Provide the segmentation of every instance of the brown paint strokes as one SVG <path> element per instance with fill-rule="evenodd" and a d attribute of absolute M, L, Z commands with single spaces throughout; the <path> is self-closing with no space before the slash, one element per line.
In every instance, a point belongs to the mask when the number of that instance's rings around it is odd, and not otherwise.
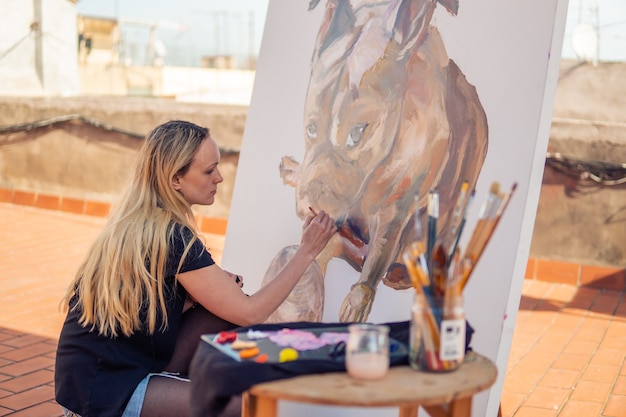
<path fill-rule="evenodd" d="M 397 289 L 409 288 L 411 284 L 401 259 L 402 252 L 414 238 L 415 218 L 422 219 L 428 192 L 436 188 L 440 195 L 440 214 L 437 240 L 448 247 L 451 243 L 451 213 L 464 180 L 468 181 L 470 189 L 474 189 L 486 155 L 488 142 L 487 119 L 475 89 L 457 66 L 448 56 L 438 30 L 430 24 L 438 2 L 455 15 L 459 6 L 454 0 L 414 0 L 366 1 L 328 0 L 316 41 L 304 111 L 305 153 L 302 163 L 291 157 L 284 157 L 280 166 L 283 182 L 295 187 L 297 214 L 304 219 L 310 207 L 330 213 L 344 229 L 354 234 L 353 239 L 338 233 L 317 260 L 318 268 L 311 268 L 300 281 L 299 288 L 273 316 L 272 321 L 290 320 L 303 316 L 321 321 L 324 301 L 315 303 L 319 311 L 303 313 L 311 303 L 306 298 L 324 296 L 322 288 L 328 262 L 334 258 L 344 259 L 361 275 L 342 302 L 339 315 L 341 321 L 367 321 L 379 282 Z M 271 269 L 282 267 L 285 257 L 280 252 Z M 316 291 L 306 291 L 307 286 L 315 287 Z M 366 245 L 354 245 L 355 240 Z"/>

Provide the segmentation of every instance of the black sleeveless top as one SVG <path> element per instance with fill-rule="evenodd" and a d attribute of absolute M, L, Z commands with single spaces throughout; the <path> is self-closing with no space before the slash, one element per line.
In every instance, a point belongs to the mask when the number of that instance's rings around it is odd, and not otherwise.
<path fill-rule="evenodd" d="M 175 275 L 186 244 L 192 238 L 192 232 L 184 227 L 176 226 L 170 248 L 166 270 L 166 305 L 169 327 L 160 331 L 162 317 L 158 317 L 154 334 L 150 334 L 146 331 L 138 331 L 130 336 L 106 337 L 79 324 L 80 311 L 69 310 L 61 332 L 56 355 L 55 374 L 55 399 L 59 404 L 83 417 L 120 417 L 136 386 L 149 373 L 162 371 L 173 355 L 186 294 L 185 289 L 180 285 L 175 285 Z M 190 271 L 213 265 L 214 261 L 200 240 L 196 240 L 182 265 L 180 273 Z M 75 305 L 76 299 L 71 299 L 70 308 Z M 145 316 L 145 311 L 139 312 L 140 317 Z"/>

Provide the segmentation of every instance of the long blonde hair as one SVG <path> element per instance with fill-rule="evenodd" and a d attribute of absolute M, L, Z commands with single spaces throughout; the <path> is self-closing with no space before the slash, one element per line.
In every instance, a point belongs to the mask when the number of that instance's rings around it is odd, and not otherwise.
<path fill-rule="evenodd" d="M 165 270 L 170 240 L 177 222 L 195 232 L 195 221 L 190 207 L 181 194 L 173 189 L 172 180 L 175 175 L 185 175 L 202 141 L 209 137 L 209 130 L 189 122 L 176 120 L 162 124 L 150 132 L 138 154 L 135 172 L 131 182 L 117 207 L 89 250 L 63 300 L 66 309 L 72 297 L 77 296 L 76 308 L 80 308 L 80 324 L 107 336 L 115 337 L 121 334 L 129 336 L 146 324 L 149 332 L 154 334 L 159 311 L 164 319 L 161 328 L 167 328 L 166 295 L 164 291 Z M 147 309 L 147 323 L 142 323 L 138 313 L 143 308 Z M 194 238 L 188 243 L 178 267 L 179 268 L 193 241 L 198 238 L 196 233 Z"/>

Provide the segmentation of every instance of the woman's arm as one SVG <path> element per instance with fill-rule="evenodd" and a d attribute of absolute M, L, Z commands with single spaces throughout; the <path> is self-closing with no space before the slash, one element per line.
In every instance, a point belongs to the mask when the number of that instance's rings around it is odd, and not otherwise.
<path fill-rule="evenodd" d="M 278 272 L 277 276 L 260 289 L 254 294 L 247 296 L 228 273 L 215 264 L 208 267 L 179 274 L 178 279 L 190 296 L 208 310 L 225 320 L 241 326 L 249 325 L 263 322 L 285 300 L 310 264 L 324 248 L 337 229 L 334 224 L 334 220 L 322 211 L 314 217 L 307 217 L 303 226 L 301 243 L 294 255 L 282 269 Z"/>

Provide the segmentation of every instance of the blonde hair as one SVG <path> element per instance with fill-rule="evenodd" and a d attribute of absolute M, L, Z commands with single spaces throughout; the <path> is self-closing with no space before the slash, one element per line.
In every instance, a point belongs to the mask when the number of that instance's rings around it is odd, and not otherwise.
<path fill-rule="evenodd" d="M 186 121 L 170 121 L 157 127 L 148 134 L 138 155 L 135 172 L 130 184 L 117 207 L 89 250 L 63 300 L 67 309 L 72 297 L 77 296 L 76 308 L 80 309 L 79 323 L 107 336 L 115 337 L 121 334 L 129 336 L 147 324 L 147 331 L 154 333 L 159 311 L 163 318 L 162 329 L 167 327 L 166 296 L 164 285 L 166 264 L 169 246 L 176 222 L 192 230 L 196 230 L 193 214 L 189 205 L 180 193 L 173 189 L 172 180 L 175 175 L 185 175 L 201 143 L 209 137 L 209 130 Z M 198 237 L 194 231 L 194 237 L 188 242 L 179 265 L 179 269 L 192 244 Z M 147 311 L 145 324 L 139 319 L 139 311 L 145 307 Z"/>

